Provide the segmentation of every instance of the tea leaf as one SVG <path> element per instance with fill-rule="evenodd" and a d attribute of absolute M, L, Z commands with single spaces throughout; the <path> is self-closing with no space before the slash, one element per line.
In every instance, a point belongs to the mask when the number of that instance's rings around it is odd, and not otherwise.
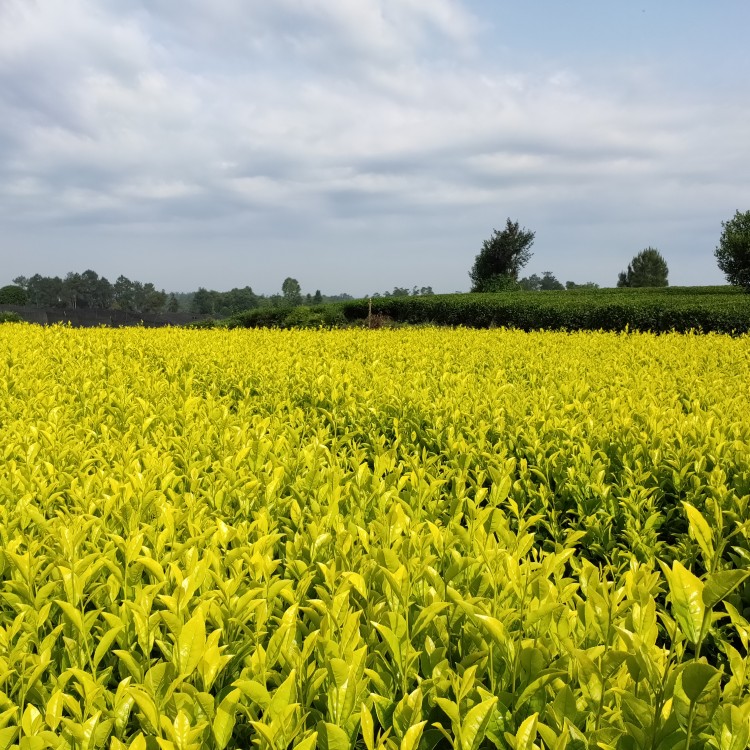
<path fill-rule="evenodd" d="M 710 609 L 720 602 L 735 590 L 750 575 L 750 571 L 746 570 L 726 570 L 710 574 L 706 579 L 704 588 L 702 594 L 703 603 L 706 608 Z"/>
<path fill-rule="evenodd" d="M 701 637 L 701 632 L 705 610 L 703 599 L 704 584 L 678 561 L 674 561 L 671 572 L 664 567 L 664 572 L 668 579 L 674 614 L 683 632 L 691 643 L 697 644 Z"/>
<path fill-rule="evenodd" d="M 180 676 L 187 676 L 191 675 L 202 658 L 206 643 L 205 622 L 202 612 L 198 612 L 183 626 L 177 642 L 176 665 Z"/>
<path fill-rule="evenodd" d="M 224 750 L 230 741 L 236 720 L 236 711 L 239 700 L 242 694 L 241 690 L 235 688 L 226 695 L 216 709 L 216 715 L 212 724 L 212 732 L 216 743 L 220 750 Z"/>

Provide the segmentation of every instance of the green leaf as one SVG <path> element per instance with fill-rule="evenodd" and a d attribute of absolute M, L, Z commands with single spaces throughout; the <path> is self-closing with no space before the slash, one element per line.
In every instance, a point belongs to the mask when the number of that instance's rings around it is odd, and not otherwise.
<path fill-rule="evenodd" d="M 577 702 L 574 694 L 570 687 L 566 684 L 558 692 L 553 703 L 553 710 L 556 718 L 559 724 L 563 725 L 566 719 L 573 724 L 577 723 L 578 715 Z"/>
<path fill-rule="evenodd" d="M 697 542 L 703 554 L 705 566 L 709 569 L 714 556 L 713 535 L 710 526 L 700 512 L 693 506 L 686 502 L 682 502 L 687 514 L 689 523 L 689 533 Z"/>
<path fill-rule="evenodd" d="M 205 620 L 202 612 L 199 610 L 182 628 L 177 642 L 176 665 L 180 676 L 185 677 L 190 676 L 197 666 L 201 659 L 206 645 Z"/>
<path fill-rule="evenodd" d="M 584 694 L 589 700 L 596 704 L 601 702 L 604 688 L 602 676 L 597 666 L 587 654 L 582 651 L 576 651 L 575 654 L 578 665 L 579 677 L 579 683 Z"/>
<path fill-rule="evenodd" d="M 567 727 L 565 727 L 560 735 L 559 735 L 548 726 L 541 722 L 538 722 L 537 727 L 538 734 L 547 747 L 553 750 L 563 750 L 567 745 Z"/>
<path fill-rule="evenodd" d="M 286 708 L 296 701 L 296 670 L 293 669 L 289 674 L 284 681 L 276 690 L 273 695 L 268 708 L 268 713 L 274 718 L 282 716 Z"/>
<path fill-rule="evenodd" d="M 410 727 L 420 721 L 422 714 L 422 693 L 421 688 L 417 688 L 410 694 L 405 696 L 399 701 L 394 710 L 392 724 L 395 733 L 398 738 L 402 738 L 406 733 Z"/>
<path fill-rule="evenodd" d="M 271 702 L 271 697 L 266 687 L 254 680 L 238 680 L 232 683 L 233 687 L 239 688 L 244 695 L 263 709 L 267 709 Z"/>
<path fill-rule="evenodd" d="M 538 713 L 534 713 L 523 722 L 519 728 L 515 736 L 515 750 L 532 750 L 537 733 Z"/>
<path fill-rule="evenodd" d="M 706 579 L 702 596 L 703 602 L 706 608 L 710 609 L 720 602 L 733 591 L 750 575 L 750 571 L 746 570 L 739 570 L 735 569 L 722 571 L 710 574 Z"/>
<path fill-rule="evenodd" d="M 447 699 L 437 697 L 435 701 L 437 704 L 449 718 L 455 728 L 460 728 L 461 725 L 459 708 L 454 702 Z"/>
<path fill-rule="evenodd" d="M 103 634 L 95 650 L 93 661 L 94 667 L 98 667 L 99 664 L 111 647 L 113 643 L 123 628 L 121 627 L 114 627 Z"/>
<path fill-rule="evenodd" d="M 266 655 L 268 667 L 273 667 L 281 656 L 283 656 L 287 648 L 288 642 L 293 638 L 296 627 L 298 609 L 297 605 L 293 605 L 284 612 L 279 625 L 273 633 L 269 641 Z"/>
<path fill-rule="evenodd" d="M 401 665 L 401 645 L 398 638 L 394 632 L 388 627 L 379 623 L 372 622 L 372 624 L 381 636 L 387 645 L 393 656 L 400 668 Z"/>
<path fill-rule="evenodd" d="M 219 705 L 216 712 L 212 726 L 213 735 L 219 750 L 223 750 L 228 744 L 233 732 L 236 720 L 236 707 L 243 692 L 238 688 L 235 688 L 226 695 Z"/>
<path fill-rule="evenodd" d="M 25 736 L 30 737 L 39 733 L 43 728 L 44 723 L 41 713 L 36 707 L 31 704 L 28 704 L 23 714 L 21 722 L 21 727 Z"/>
<path fill-rule="evenodd" d="M 367 587 L 364 578 L 359 573 L 347 571 L 342 574 L 342 576 L 355 591 L 365 600 L 367 600 Z"/>
<path fill-rule="evenodd" d="M 262 722 L 255 721 L 251 721 L 250 724 L 271 749 L 276 747 L 276 729 L 272 726 L 267 725 Z"/>
<path fill-rule="evenodd" d="M 426 720 L 418 723 L 410 727 L 405 733 L 400 745 L 400 750 L 414 750 L 418 747 L 426 721 Z"/>
<path fill-rule="evenodd" d="M 691 722 L 696 734 L 709 725 L 714 717 L 721 699 L 720 684 L 722 672 L 708 664 L 700 662 L 690 662 L 678 673 L 673 692 L 673 711 L 676 719 L 684 729 Z"/>
<path fill-rule="evenodd" d="M 318 733 L 319 743 L 321 750 L 350 750 L 350 744 L 349 737 L 343 729 L 334 724 L 326 722 L 319 722 L 318 727 Z"/>
<path fill-rule="evenodd" d="M 360 725 L 362 738 L 365 743 L 366 750 L 374 750 L 374 723 L 370 712 L 365 703 L 362 702 L 360 714 Z"/>
<path fill-rule="evenodd" d="M 0 729 L 0 750 L 8 750 L 14 742 L 19 730 L 18 726 L 11 726 Z"/>
<path fill-rule="evenodd" d="M 175 674 L 174 667 L 171 663 L 162 661 L 158 663 L 147 672 L 143 681 L 143 686 L 148 693 L 160 704 L 168 697 L 167 693 Z"/>
<path fill-rule="evenodd" d="M 113 653 L 117 656 L 119 660 L 123 662 L 131 676 L 136 682 L 140 683 L 143 679 L 142 669 L 140 664 L 135 659 L 131 653 L 125 650 L 114 650 Z"/>
<path fill-rule="evenodd" d="M 96 738 L 96 730 L 98 725 L 101 712 L 97 712 L 94 716 L 90 717 L 87 721 L 80 726 L 80 735 L 78 739 L 81 750 L 93 750 Z"/>
<path fill-rule="evenodd" d="M 45 721 L 47 725 L 51 730 L 55 731 L 59 725 L 61 720 L 64 702 L 64 696 L 62 690 L 56 690 L 50 697 L 47 703 L 45 711 Z"/>
<path fill-rule="evenodd" d="M 78 610 L 68 602 L 61 600 L 55 600 L 55 602 L 61 609 L 65 618 L 82 634 L 84 633 L 83 619 L 79 610 Z"/>
<path fill-rule="evenodd" d="M 497 702 L 497 697 L 492 697 L 474 706 L 466 715 L 463 720 L 461 727 L 461 742 L 462 750 L 475 750 L 483 740 L 494 708 Z"/>
<path fill-rule="evenodd" d="M 394 711 L 396 703 L 384 696 L 372 693 L 371 696 L 377 717 L 381 727 L 388 727 L 392 724 Z"/>
<path fill-rule="evenodd" d="M 499 646 L 504 648 L 506 646 L 508 639 L 507 631 L 501 622 L 495 618 L 488 615 L 476 615 L 476 619 L 483 625 L 492 638 Z"/>
<path fill-rule="evenodd" d="M 294 750 L 314 750 L 317 742 L 318 731 L 313 732 L 294 746 Z"/>
<path fill-rule="evenodd" d="M 530 682 L 516 699 L 515 705 L 517 709 L 528 700 L 539 690 L 549 683 L 557 679 L 566 676 L 567 672 L 560 670 L 548 670 Z"/>
<path fill-rule="evenodd" d="M 671 571 L 662 564 L 663 569 L 668 580 L 672 602 L 673 613 L 683 633 L 693 645 L 697 645 L 702 635 L 701 631 L 705 612 L 705 607 L 703 603 L 703 594 L 704 584 L 693 574 L 684 567 L 679 561 L 675 561 Z"/>
<path fill-rule="evenodd" d="M 433 621 L 436 616 L 450 606 L 448 602 L 434 602 L 422 610 L 414 623 L 411 632 L 412 639 L 415 637 Z"/>
<path fill-rule="evenodd" d="M 190 719 L 184 710 L 179 710 L 173 724 L 174 737 L 178 750 L 187 750 L 191 742 L 191 728 Z"/>
<path fill-rule="evenodd" d="M 158 711 L 153 699 L 143 690 L 136 688 L 130 688 L 129 693 L 143 714 L 150 726 L 151 727 L 143 727 L 149 733 L 158 732 L 160 724 Z"/>
<path fill-rule="evenodd" d="M 750 738 L 750 716 L 748 716 L 748 707 L 747 703 L 744 708 L 727 704 L 723 708 L 723 720 L 721 724 L 721 737 L 720 746 L 721 750 L 746 750 L 748 746 L 748 741 Z"/>
<path fill-rule="evenodd" d="M 683 670 L 681 674 L 682 682 L 682 687 L 688 699 L 691 703 L 695 703 L 706 689 L 721 676 L 721 672 L 711 665 L 699 662 L 690 662 Z"/>
<path fill-rule="evenodd" d="M 349 676 L 349 666 L 346 661 L 335 657 L 330 659 L 327 663 L 329 674 L 336 688 L 341 688 L 346 682 Z"/>

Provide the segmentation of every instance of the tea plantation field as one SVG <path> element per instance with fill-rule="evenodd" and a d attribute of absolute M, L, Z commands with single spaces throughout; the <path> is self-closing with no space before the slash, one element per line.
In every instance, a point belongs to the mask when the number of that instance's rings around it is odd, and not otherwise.
<path fill-rule="evenodd" d="M 87 329 L 6 324 L 0 335 L 0 749 L 222 750 L 226 748 L 384 750 L 745 749 L 750 738 L 750 337 L 425 329 L 319 331 Z"/>

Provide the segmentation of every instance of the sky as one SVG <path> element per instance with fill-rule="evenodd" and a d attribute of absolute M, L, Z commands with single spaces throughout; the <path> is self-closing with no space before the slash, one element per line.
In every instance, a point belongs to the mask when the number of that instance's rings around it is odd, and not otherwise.
<path fill-rule="evenodd" d="M 114 281 L 120 274 L 173 291 L 250 286 L 258 293 L 277 293 L 285 277 L 298 278 L 304 292 L 367 294 L 396 287 L 431 286 L 437 293 L 469 290 L 468 272 L 484 241 L 509 218 L 535 232 L 534 255 L 522 275 L 551 271 L 558 279 L 612 286 L 633 255 L 651 245 L 667 258 L 671 285 L 723 284 L 713 253 L 724 221 L 750 208 L 750 4 L 745 0 L 568 0 L 210 0 L 0 0 L 0 286 L 18 275 L 58 275 L 90 268 Z"/>

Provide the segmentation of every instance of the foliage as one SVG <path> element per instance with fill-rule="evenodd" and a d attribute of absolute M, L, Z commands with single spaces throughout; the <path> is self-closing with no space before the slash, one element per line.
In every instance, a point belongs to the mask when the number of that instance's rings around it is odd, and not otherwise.
<path fill-rule="evenodd" d="M 20 317 L 18 313 L 11 311 L 0 311 L 0 323 L 11 323 L 22 322 L 22 318 Z"/>
<path fill-rule="evenodd" d="M 533 244 L 535 233 L 525 229 L 521 229 L 518 222 L 512 222 L 508 217 L 505 228 L 501 231 L 494 229 L 490 238 L 484 241 L 481 249 L 469 274 L 472 284 L 472 292 L 498 291 L 498 281 L 509 280 L 516 281 L 520 270 L 527 264 L 532 255 L 530 248 Z"/>
<path fill-rule="evenodd" d="M 750 734 L 749 670 L 750 438 L 746 396 L 736 384 L 750 382 L 749 339 L 712 336 L 523 333 L 508 331 L 294 331 L 79 330 L 25 326 L 0 329 L 0 420 L 4 458 L 0 471 L 0 744 L 10 748 L 214 750 L 244 747 L 337 750 L 533 750 L 692 748 L 743 750 Z"/>
<path fill-rule="evenodd" d="M 287 328 L 324 328 L 341 327 L 346 325 L 346 319 L 338 308 L 329 306 L 313 308 L 304 306 L 300 306 L 295 308 L 292 312 L 288 312 L 283 319 L 280 327 Z"/>
<path fill-rule="evenodd" d="M 599 285 L 594 282 L 590 282 L 578 283 L 571 281 L 565 281 L 565 288 L 568 290 L 582 289 L 583 290 L 594 290 L 599 289 Z"/>
<path fill-rule="evenodd" d="M 393 291 L 376 292 L 371 295 L 372 298 L 387 297 L 425 296 L 435 294 L 431 286 L 425 286 L 421 287 L 413 286 L 412 291 L 405 287 L 394 287 Z"/>
<path fill-rule="evenodd" d="M 87 270 L 82 273 L 70 272 L 62 279 L 58 277 L 45 277 L 37 274 L 28 278 L 21 276 L 13 281 L 25 290 L 29 304 L 39 307 L 86 309 L 115 309 L 133 312 L 160 312 L 167 303 L 167 296 L 164 290 L 157 290 L 153 284 L 133 281 L 122 275 L 113 284 L 92 270 Z"/>
<path fill-rule="evenodd" d="M 216 305 L 215 300 L 215 295 L 204 287 L 199 287 L 195 293 L 192 300 L 192 311 L 198 314 L 210 315 L 214 314 Z"/>
<path fill-rule="evenodd" d="M 742 287 L 745 291 L 750 292 L 750 210 L 743 213 L 736 211 L 735 216 L 728 221 L 722 223 L 722 234 L 715 252 L 719 268 L 724 272 L 729 283 Z"/>
<path fill-rule="evenodd" d="M 296 306 L 302 304 L 301 288 L 300 284 L 295 278 L 287 277 L 282 284 L 282 294 L 285 305 Z"/>
<path fill-rule="evenodd" d="M 0 304 L 15 305 L 22 306 L 28 304 L 28 297 L 25 290 L 21 287 L 17 285 L 7 285 L 0 288 Z"/>
<path fill-rule="evenodd" d="M 649 247 L 634 256 L 626 271 L 619 273 L 617 287 L 668 287 L 668 267 L 666 261 L 657 249 Z"/>
<path fill-rule="evenodd" d="M 705 332 L 741 333 L 750 331 L 750 300 L 735 287 L 708 287 L 686 288 L 665 288 L 619 289 L 552 291 L 543 294 L 519 294 L 515 293 L 435 295 L 427 297 L 383 298 L 372 300 L 372 312 L 400 323 L 462 326 L 479 328 L 494 327 L 518 328 L 524 330 L 637 330 L 658 332 L 699 330 Z M 367 319 L 369 308 L 367 300 L 356 300 L 338 306 L 348 321 L 352 322 Z"/>
<path fill-rule="evenodd" d="M 251 287 L 247 286 L 243 288 L 234 288 L 226 292 L 219 292 L 201 287 L 192 296 L 190 307 L 192 311 L 201 314 L 208 314 L 223 317 L 228 316 L 257 307 L 260 303 L 259 297 L 253 292 Z"/>
<path fill-rule="evenodd" d="M 275 307 L 267 306 L 244 312 L 234 316 L 226 321 L 226 326 L 230 328 L 299 328 L 342 327 L 347 325 L 347 321 L 341 309 L 340 304 L 313 305 L 311 306 L 299 306 L 290 311 L 288 307 L 280 306 Z"/>
<path fill-rule="evenodd" d="M 565 288 L 550 271 L 545 271 L 540 278 L 537 274 L 533 274 L 529 277 L 525 277 L 519 281 L 520 288 L 526 291 L 549 291 L 562 290 Z"/>

